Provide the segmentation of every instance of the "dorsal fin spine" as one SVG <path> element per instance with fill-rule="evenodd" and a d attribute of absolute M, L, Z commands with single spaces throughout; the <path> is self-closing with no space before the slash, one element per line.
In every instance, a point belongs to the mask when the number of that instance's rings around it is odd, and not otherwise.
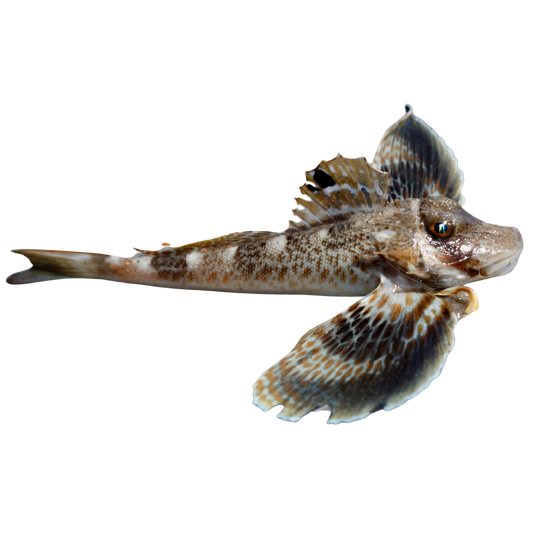
<path fill-rule="evenodd" d="M 303 208 L 294 212 L 302 221 L 290 223 L 289 231 L 306 230 L 310 228 L 340 220 L 361 212 L 366 213 L 384 206 L 388 197 L 389 181 L 388 173 L 381 172 L 371 166 L 364 157 L 355 159 L 348 159 L 339 154 L 336 158 L 328 161 L 323 161 L 314 169 L 306 172 L 307 181 L 300 189 L 303 196 L 310 200 L 296 201 Z"/>

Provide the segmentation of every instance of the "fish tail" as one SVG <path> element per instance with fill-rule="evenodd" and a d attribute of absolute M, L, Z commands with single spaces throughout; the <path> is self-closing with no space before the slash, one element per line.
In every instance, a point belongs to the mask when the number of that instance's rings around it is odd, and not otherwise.
<path fill-rule="evenodd" d="M 7 283 L 14 284 L 24 284 L 51 280 L 55 279 L 74 278 L 84 278 L 101 279 L 106 277 L 104 273 L 106 269 L 105 260 L 110 256 L 102 254 L 59 251 L 27 249 L 19 249 L 12 251 L 23 255 L 29 259 L 33 265 L 30 269 L 12 274 L 6 279 Z"/>

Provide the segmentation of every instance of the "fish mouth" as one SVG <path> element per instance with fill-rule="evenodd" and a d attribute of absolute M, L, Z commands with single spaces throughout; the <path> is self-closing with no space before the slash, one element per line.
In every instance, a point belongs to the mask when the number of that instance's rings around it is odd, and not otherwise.
<path fill-rule="evenodd" d="M 509 273 L 514 269 L 517 264 L 518 260 L 517 256 L 514 255 L 487 267 L 481 269 L 480 272 L 481 276 L 486 277 L 496 277 L 505 275 Z"/>
<path fill-rule="evenodd" d="M 517 264 L 519 256 L 520 256 L 523 249 L 523 240 L 518 228 L 511 227 L 507 229 L 507 239 L 509 237 L 514 246 L 507 249 L 507 253 L 505 257 L 485 267 L 481 268 L 479 272 L 482 277 L 495 277 L 505 275 L 511 272 Z"/>

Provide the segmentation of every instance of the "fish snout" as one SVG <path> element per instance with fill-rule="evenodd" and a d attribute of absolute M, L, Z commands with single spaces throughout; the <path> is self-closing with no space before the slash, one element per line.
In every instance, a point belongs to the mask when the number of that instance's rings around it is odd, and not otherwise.
<path fill-rule="evenodd" d="M 515 227 L 508 227 L 504 228 L 499 228 L 502 234 L 501 241 L 501 248 L 495 255 L 495 260 L 487 266 L 480 269 L 481 276 L 486 277 L 495 277 L 505 275 L 511 272 L 517 264 L 520 255 L 523 249 L 523 239 L 519 230 Z"/>

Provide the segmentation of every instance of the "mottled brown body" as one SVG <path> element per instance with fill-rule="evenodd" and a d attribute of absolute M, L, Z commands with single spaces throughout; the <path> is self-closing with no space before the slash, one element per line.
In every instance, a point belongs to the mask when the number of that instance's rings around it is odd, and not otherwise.
<path fill-rule="evenodd" d="M 335 223 L 300 233 L 252 233 L 236 234 L 179 248 L 169 248 L 156 252 L 141 253 L 128 260 L 111 257 L 107 260 L 110 270 L 108 279 L 176 288 L 256 293 L 312 294 L 346 296 L 361 296 L 373 290 L 379 283 L 379 268 L 372 257 L 371 233 L 368 223 L 369 216 Z"/>

